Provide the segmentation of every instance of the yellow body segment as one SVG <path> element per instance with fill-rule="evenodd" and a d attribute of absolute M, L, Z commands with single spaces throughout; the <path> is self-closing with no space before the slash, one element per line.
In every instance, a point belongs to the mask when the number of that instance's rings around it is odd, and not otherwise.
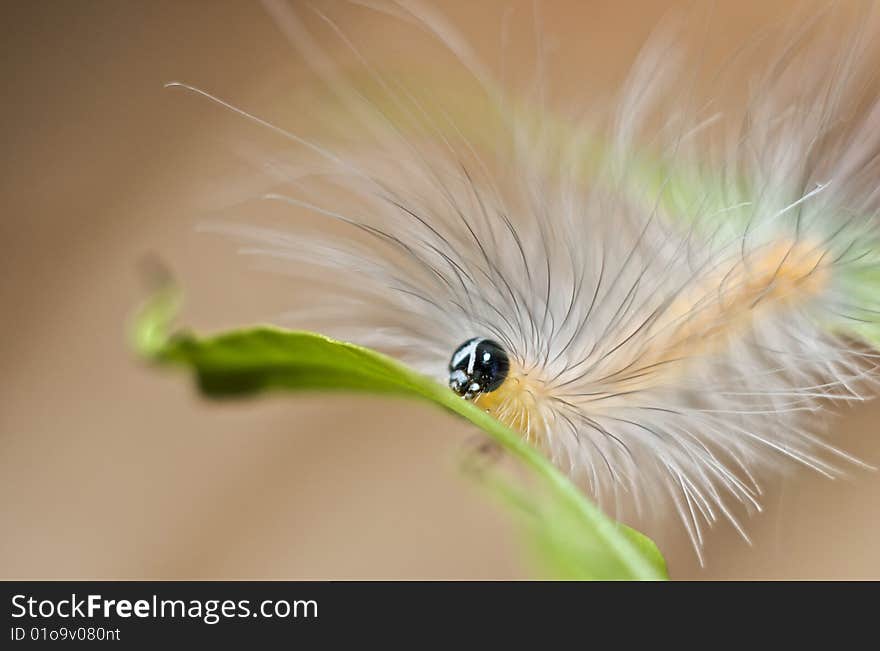
<path fill-rule="evenodd" d="M 698 278 L 653 319 L 642 335 L 604 357 L 595 364 L 588 362 L 582 366 L 593 370 L 578 383 L 575 392 L 581 396 L 565 395 L 572 389 L 569 382 L 564 390 L 556 387 L 537 369 L 526 370 L 512 360 L 508 377 L 497 390 L 477 396 L 475 403 L 540 448 L 550 425 L 541 404 L 550 400 L 578 402 L 581 406 L 594 401 L 597 413 L 637 392 L 660 387 L 681 374 L 685 366 L 696 358 L 717 353 L 734 338 L 747 332 L 759 314 L 800 304 L 822 292 L 830 282 L 830 262 L 825 249 L 812 241 L 777 241 L 717 267 L 703 279 Z M 600 357 L 604 354 L 600 345 L 595 356 Z"/>

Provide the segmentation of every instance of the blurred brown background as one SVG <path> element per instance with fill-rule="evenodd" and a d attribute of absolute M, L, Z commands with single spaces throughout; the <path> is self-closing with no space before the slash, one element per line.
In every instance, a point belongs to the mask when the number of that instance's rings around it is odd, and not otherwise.
<path fill-rule="evenodd" d="M 298 81 L 302 64 L 257 2 L 61 0 L 41 3 L 3 3 L 0 67 L 6 90 L 0 112 L 2 140 L 2 333 L 0 351 L 5 376 L 0 401 L 0 578 L 512 578 L 532 575 L 506 520 L 456 472 L 455 452 L 473 432 L 462 422 L 419 405 L 367 398 L 305 396 L 220 405 L 201 402 L 185 379 L 142 369 L 126 348 L 123 329 L 132 307 L 145 295 L 137 265 L 151 253 L 170 265 L 189 297 L 181 322 L 212 330 L 273 319 L 290 307 L 297 288 L 288 277 L 257 272 L 229 243 L 195 231 L 197 222 L 235 201 L 246 187 L 229 183 L 243 167 L 229 143 L 259 142 L 268 136 L 191 97 L 161 88 L 166 81 L 185 80 L 294 126 L 297 116 L 273 114 L 272 97 Z M 880 475 L 863 471 L 833 483 L 805 471 L 767 484 L 766 511 L 746 524 L 755 544 L 750 548 L 727 527 L 708 534 L 705 569 L 701 569 L 675 516 L 652 532 L 666 555 L 674 578 L 880 578 Z M 542 22 L 566 49 L 553 63 L 564 83 L 609 85 L 619 80 L 648 33 L 670 11 L 670 2 L 544 1 Z M 793 2 L 721 1 L 705 14 L 711 42 L 720 57 L 761 28 L 803 6 Z M 417 59 L 423 36 L 343 3 L 319 3 L 368 50 Z M 527 13 L 531 3 L 449 2 L 437 3 L 479 47 L 491 37 L 494 48 L 505 5 Z M 880 465 L 879 404 L 850 409 L 838 428 L 841 447 Z"/>

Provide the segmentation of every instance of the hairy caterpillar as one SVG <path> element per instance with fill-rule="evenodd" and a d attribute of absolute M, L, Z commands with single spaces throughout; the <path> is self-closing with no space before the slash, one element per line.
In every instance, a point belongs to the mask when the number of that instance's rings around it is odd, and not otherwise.
<path fill-rule="evenodd" d="M 250 252 L 302 263 L 296 268 L 321 284 L 321 302 L 302 313 L 302 323 L 389 352 L 442 381 L 515 429 L 607 504 L 628 492 L 638 506 L 669 499 L 699 549 L 702 525 L 724 517 L 743 533 L 733 503 L 759 510 L 758 470 L 790 460 L 833 476 L 839 462 L 856 462 L 824 441 L 815 416 L 826 400 L 862 400 L 876 371 L 876 357 L 864 343 L 877 319 L 880 252 L 880 104 L 870 89 L 868 28 L 850 30 L 846 45 L 814 23 L 784 38 L 739 111 L 695 103 L 671 38 L 659 36 L 644 49 L 615 108 L 564 127 L 547 108 L 509 99 L 460 36 L 430 6 L 402 0 L 378 7 L 439 39 L 478 83 L 485 106 L 484 130 L 464 125 L 454 106 L 432 105 L 424 95 L 375 68 L 332 21 L 321 16 L 328 31 L 355 54 L 367 79 L 359 87 L 332 65 L 290 7 L 282 2 L 266 2 L 281 28 L 314 66 L 357 139 L 321 142 L 270 123 L 190 86 L 186 86 L 290 140 L 298 151 L 293 164 L 275 166 L 285 182 L 264 198 L 329 218 L 327 232 L 287 233 L 245 226 L 224 229 L 251 240 Z"/>

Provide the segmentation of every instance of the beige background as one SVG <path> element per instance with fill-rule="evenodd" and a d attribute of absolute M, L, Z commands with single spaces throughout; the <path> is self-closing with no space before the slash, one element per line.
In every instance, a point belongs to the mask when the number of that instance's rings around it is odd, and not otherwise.
<path fill-rule="evenodd" d="M 265 144 L 268 137 L 191 98 L 161 88 L 164 82 L 181 78 L 295 124 L 295 116 L 279 114 L 270 99 L 301 76 L 301 65 L 259 5 L 250 2 L 84 1 L 3 4 L 0 68 L 6 89 L 0 107 L 2 220 L 0 224 L 3 387 L 0 398 L 0 578 L 511 578 L 531 575 L 504 519 L 457 474 L 454 453 L 472 432 L 465 423 L 418 405 L 360 397 L 291 397 L 223 405 L 203 403 L 184 380 L 142 369 L 125 349 L 124 322 L 144 292 L 137 265 L 149 253 L 165 259 L 189 294 L 182 322 L 213 329 L 268 320 L 292 306 L 297 289 L 287 277 L 256 272 L 229 242 L 195 232 L 195 224 L 236 199 L 248 186 L 229 182 L 243 169 L 232 145 Z M 863 471 L 834 483 L 802 472 L 767 484 L 766 512 L 747 523 L 755 544 L 750 548 L 725 527 L 708 535 L 705 570 L 700 568 L 674 516 L 653 530 L 676 578 L 879 578 L 880 475 Z M 543 2 L 543 22 L 569 49 L 553 80 L 566 84 L 610 84 L 620 76 L 652 27 L 669 11 L 669 2 Z M 720 2 L 707 14 L 712 46 L 723 53 L 797 5 L 763 1 Z M 417 58 L 420 37 L 335 3 L 320 3 L 373 52 Z M 851 408 L 838 428 L 840 445 L 874 464 L 880 464 L 879 405 Z M 498 34 L 502 3 L 442 2 L 465 33 L 479 44 Z"/>

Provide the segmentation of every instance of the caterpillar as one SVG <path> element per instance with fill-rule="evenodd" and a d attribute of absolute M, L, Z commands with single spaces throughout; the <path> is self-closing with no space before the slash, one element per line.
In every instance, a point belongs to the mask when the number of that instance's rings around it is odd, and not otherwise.
<path fill-rule="evenodd" d="M 675 508 L 699 553 L 705 525 L 726 519 L 748 540 L 737 509 L 761 510 L 759 473 L 797 463 L 832 477 L 857 460 L 828 443 L 821 414 L 829 404 L 869 398 L 877 378 L 876 325 L 880 311 L 880 109 L 868 62 L 877 62 L 865 13 L 841 36 L 827 12 L 771 39 L 753 47 L 766 72 L 753 78 L 747 97 L 731 108 L 695 100 L 694 82 L 673 31 L 661 31 L 644 47 L 616 101 L 566 122 L 544 104 L 540 82 L 528 99 L 513 98 L 437 8 L 418 2 L 362 3 L 420 30 L 454 55 L 476 92 L 443 104 L 424 86 L 416 87 L 373 65 L 339 26 L 316 9 L 317 22 L 359 63 L 359 84 L 337 67 L 289 4 L 266 0 L 267 10 L 320 78 L 334 124 L 344 122 L 346 135 L 317 140 L 266 120 L 196 87 L 176 83 L 267 129 L 292 146 L 291 159 L 271 163 L 280 181 L 264 200 L 321 217 L 295 233 L 246 225 L 217 227 L 249 242 L 245 252 L 288 262 L 313 285 L 313 301 L 298 314 L 300 323 L 387 352 L 447 384 L 536 445 L 607 508 L 627 495 L 639 510 Z M 724 79 L 738 78 L 734 61 Z"/>

